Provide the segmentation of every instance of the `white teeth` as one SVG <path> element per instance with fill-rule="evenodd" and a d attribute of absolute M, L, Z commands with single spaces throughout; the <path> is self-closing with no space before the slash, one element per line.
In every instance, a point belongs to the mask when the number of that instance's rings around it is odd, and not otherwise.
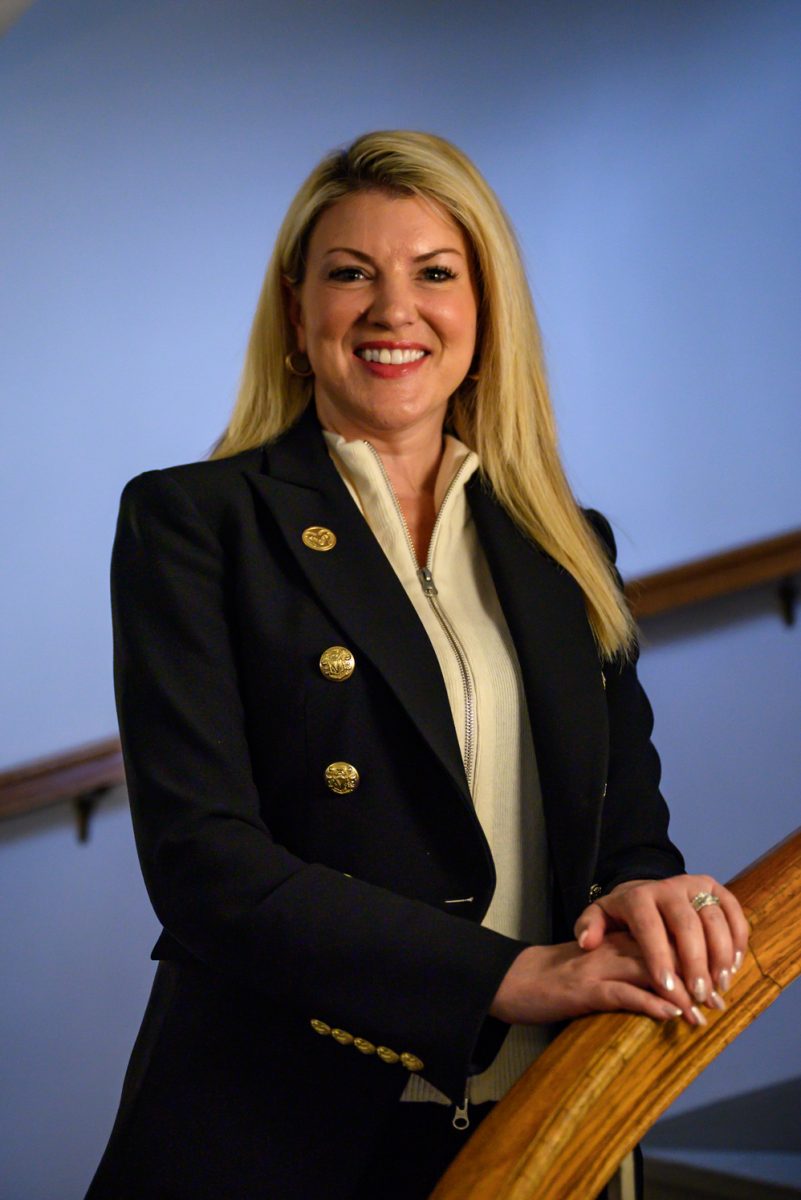
<path fill-rule="evenodd" d="M 381 348 L 363 348 L 356 352 L 365 362 L 378 362 L 385 365 L 400 365 L 418 361 L 425 356 L 425 351 L 417 349 Z"/>

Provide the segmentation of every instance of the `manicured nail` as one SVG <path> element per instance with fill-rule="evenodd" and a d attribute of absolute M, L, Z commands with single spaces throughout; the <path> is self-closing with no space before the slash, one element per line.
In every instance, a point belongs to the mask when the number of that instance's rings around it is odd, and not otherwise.
<path fill-rule="evenodd" d="M 665 970 L 662 975 L 661 980 L 663 988 L 669 992 L 675 991 L 675 980 L 671 972 Z"/>
<path fill-rule="evenodd" d="M 714 990 L 710 992 L 709 1005 L 720 1010 L 726 1009 L 726 1003 L 722 997 Z"/>
<path fill-rule="evenodd" d="M 738 950 L 736 953 L 733 966 L 732 967 L 732 973 L 735 973 L 740 970 L 743 962 L 743 956 L 742 952 Z"/>
<path fill-rule="evenodd" d="M 707 991 L 706 981 L 702 977 L 698 977 L 694 982 L 691 990 L 695 999 L 701 1004 L 706 999 Z"/>
<path fill-rule="evenodd" d="M 731 981 L 730 972 L 724 969 L 720 971 L 718 979 L 718 987 L 721 993 L 726 993 L 729 989 Z"/>
<path fill-rule="evenodd" d="M 701 1010 L 694 1006 L 689 1011 L 694 1023 L 698 1026 L 706 1026 L 708 1023 L 707 1019 L 701 1011 Z"/>
<path fill-rule="evenodd" d="M 668 1004 L 664 1004 L 663 1011 L 667 1018 L 676 1018 L 682 1016 L 682 1011 L 679 1007 Z"/>
<path fill-rule="evenodd" d="M 578 938 L 578 944 L 581 949 L 585 949 L 584 948 L 588 935 L 589 930 L 584 929 Z"/>

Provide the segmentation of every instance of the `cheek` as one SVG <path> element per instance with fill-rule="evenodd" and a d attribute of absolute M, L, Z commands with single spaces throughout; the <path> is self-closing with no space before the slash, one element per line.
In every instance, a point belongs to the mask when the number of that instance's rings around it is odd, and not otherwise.
<path fill-rule="evenodd" d="M 477 329 L 477 314 L 474 304 L 462 301 L 444 305 L 440 311 L 439 317 L 442 329 L 447 338 L 454 347 L 462 348 L 468 346 L 472 347 L 475 340 Z"/>
<path fill-rule="evenodd" d="M 337 344 L 341 345 L 349 333 L 353 320 L 349 305 L 328 304 L 315 314 L 315 320 L 309 325 L 309 336 L 319 343 L 325 343 L 329 349 L 334 348 Z"/>

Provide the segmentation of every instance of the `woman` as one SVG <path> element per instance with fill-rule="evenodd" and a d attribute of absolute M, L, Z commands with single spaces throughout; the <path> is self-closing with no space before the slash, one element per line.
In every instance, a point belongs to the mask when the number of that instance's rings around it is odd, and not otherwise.
<path fill-rule="evenodd" d="M 559 464 L 531 302 L 513 235 L 493 193 L 466 158 L 448 142 L 420 133 L 375 133 L 326 158 L 303 185 L 282 226 L 257 310 L 238 403 L 212 461 L 139 476 L 124 492 L 113 563 L 117 695 L 131 804 L 144 876 L 163 930 L 153 954 L 161 962 L 108 1149 L 89 1197 L 384 1198 L 425 1196 L 475 1125 L 539 1052 L 551 1023 L 593 1010 L 622 1009 L 703 1025 L 703 1005 L 718 1005 L 746 948 L 747 926 L 734 898 L 707 876 L 688 876 L 668 836 L 649 706 L 636 680 L 634 631 L 611 563 L 614 542 L 604 518 L 577 509 Z"/>

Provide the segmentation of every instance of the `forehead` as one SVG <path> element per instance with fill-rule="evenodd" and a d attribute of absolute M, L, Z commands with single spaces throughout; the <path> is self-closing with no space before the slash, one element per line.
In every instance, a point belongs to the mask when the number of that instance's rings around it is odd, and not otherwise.
<path fill-rule="evenodd" d="M 468 244 L 464 232 L 441 204 L 431 198 L 412 195 L 400 195 L 377 190 L 351 193 L 336 202 L 323 212 L 313 230 L 309 244 L 309 257 L 324 254 L 333 246 L 343 246 L 373 254 L 419 254 L 436 249 L 451 248 L 468 255 Z"/>

